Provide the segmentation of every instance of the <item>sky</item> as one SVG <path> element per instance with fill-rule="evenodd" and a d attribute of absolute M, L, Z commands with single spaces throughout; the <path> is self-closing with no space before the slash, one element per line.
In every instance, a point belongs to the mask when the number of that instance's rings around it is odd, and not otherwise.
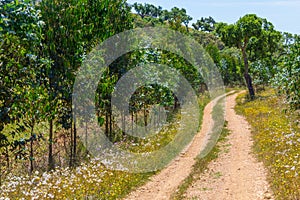
<path fill-rule="evenodd" d="M 218 22 L 235 23 L 238 19 L 246 14 L 256 14 L 260 17 L 265 18 L 272 23 L 275 27 L 275 29 L 283 32 L 287 32 L 295 34 L 300 34 L 300 0 L 127 0 L 128 3 L 133 4 L 134 2 L 143 3 L 147 3 L 162 7 L 169 10 L 175 6 L 179 8 L 185 8 L 187 12 L 193 19 L 190 25 L 202 17 L 207 17 L 211 16 Z"/>

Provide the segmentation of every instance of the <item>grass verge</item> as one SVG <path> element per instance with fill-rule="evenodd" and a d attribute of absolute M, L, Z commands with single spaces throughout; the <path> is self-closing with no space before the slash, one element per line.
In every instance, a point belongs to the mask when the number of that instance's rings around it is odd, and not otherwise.
<path fill-rule="evenodd" d="M 248 101 L 245 94 L 239 95 L 237 99 L 237 104 L 236 109 L 237 113 L 244 115 L 252 127 L 252 131 L 254 143 L 254 151 L 258 156 L 259 160 L 262 161 L 268 170 L 269 174 L 268 178 L 276 199 L 289 200 L 300 200 L 300 139 L 300 128 L 299 124 L 300 120 L 300 116 L 294 112 L 290 112 L 284 104 L 281 98 L 276 95 L 274 90 L 269 89 L 258 94 L 256 99 L 253 101 Z"/>
<path fill-rule="evenodd" d="M 0 200 L 8 198 L 9 199 L 105 199 L 110 200 L 115 199 L 119 199 L 125 196 L 134 189 L 144 184 L 155 172 L 150 173 L 136 174 L 125 172 L 109 170 L 96 160 L 91 160 L 90 162 L 84 163 L 73 169 L 59 167 L 50 172 L 35 172 L 32 176 L 22 175 L 8 174 L 3 185 L 0 188 Z M 153 137 L 153 141 L 148 142 L 152 145 L 145 150 L 149 150 L 156 148 L 156 144 L 159 143 L 163 144 L 168 142 L 173 137 L 174 133 L 173 132 L 169 132 L 157 137 Z M 200 115 L 200 119 L 202 119 L 204 108 L 209 101 L 208 95 L 204 95 L 199 97 Z M 138 151 L 145 149 L 145 145 L 137 145 Z"/>

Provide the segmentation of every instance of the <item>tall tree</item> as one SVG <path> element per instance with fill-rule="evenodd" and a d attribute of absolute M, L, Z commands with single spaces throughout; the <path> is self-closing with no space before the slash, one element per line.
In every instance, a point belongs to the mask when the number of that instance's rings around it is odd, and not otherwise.
<path fill-rule="evenodd" d="M 249 73 L 249 62 L 250 52 L 254 50 L 255 51 L 259 51 L 258 47 L 253 45 L 251 49 L 251 42 L 265 39 L 266 34 L 264 30 L 266 29 L 265 24 L 263 19 L 259 17 L 254 14 L 247 14 L 241 18 L 234 24 L 218 23 L 216 28 L 216 32 L 219 37 L 223 40 L 226 45 L 231 46 L 237 47 L 241 51 L 244 64 L 244 76 L 251 99 L 255 98 L 255 94 L 252 82 L 252 79 Z M 264 49 L 264 53 L 269 50 Z"/>
<path fill-rule="evenodd" d="M 53 133 L 53 120 L 59 116 L 58 122 L 62 124 L 64 128 L 71 129 L 71 138 L 72 142 L 70 163 L 71 165 L 76 161 L 77 145 L 76 122 L 72 121 L 72 89 L 76 73 L 82 62 L 85 54 L 89 53 L 95 45 L 113 35 L 131 27 L 130 9 L 124 0 L 111 1 L 103 0 L 69 0 L 65 1 L 53 0 L 43 0 L 40 4 L 43 20 L 46 24 L 44 29 L 45 37 L 43 41 L 44 47 L 43 51 L 53 62 L 48 74 L 49 82 L 48 90 L 51 95 L 49 100 L 52 113 L 49 117 L 50 128 L 49 133 L 49 170 L 54 167 L 52 151 Z M 61 103 L 64 109 L 57 109 L 57 103 Z"/>
<path fill-rule="evenodd" d="M 5 124 L 17 122 L 17 124 L 24 123 L 29 124 L 30 134 L 30 139 L 25 141 L 30 141 L 30 170 L 32 173 L 33 167 L 33 130 L 36 123 L 43 118 L 45 113 L 43 108 L 44 104 L 39 101 L 45 97 L 41 91 L 44 91 L 43 82 L 44 73 L 47 69 L 49 62 L 40 55 L 38 49 L 41 48 L 42 30 L 43 23 L 39 12 L 35 9 L 34 2 L 30 1 L 22 1 L 6 0 L 0 2 L 0 10 L 1 14 L 0 23 L 0 72 L 0 133 Z M 16 133 L 21 133 L 27 129 L 18 125 L 16 129 L 11 132 L 13 138 Z M 0 138 L 7 141 L 7 137 L 1 133 Z M 20 141 L 10 141 L 7 143 L 18 144 Z M 7 154 L 7 161 L 9 166 L 9 160 Z"/>

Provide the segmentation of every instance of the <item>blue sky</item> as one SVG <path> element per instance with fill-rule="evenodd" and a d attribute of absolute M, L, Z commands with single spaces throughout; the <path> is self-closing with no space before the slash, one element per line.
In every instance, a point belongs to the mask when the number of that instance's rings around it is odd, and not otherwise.
<path fill-rule="evenodd" d="M 239 19 L 242 16 L 249 13 L 254 13 L 263 18 L 267 18 L 271 22 L 272 22 L 277 30 L 296 34 L 300 34 L 300 0 L 232 0 L 209 0 L 211 1 L 203 0 L 127 0 L 128 3 L 132 3 L 136 2 L 143 3 L 148 3 L 153 4 L 157 6 L 161 6 L 165 9 L 170 9 L 173 7 L 185 8 L 188 14 L 193 17 L 193 22 L 202 17 L 212 16 L 216 21 L 220 21 L 229 23 L 233 23 Z"/>

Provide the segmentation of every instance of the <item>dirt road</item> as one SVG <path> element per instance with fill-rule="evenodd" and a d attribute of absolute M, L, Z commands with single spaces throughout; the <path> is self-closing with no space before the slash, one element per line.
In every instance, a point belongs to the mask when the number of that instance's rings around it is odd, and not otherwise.
<path fill-rule="evenodd" d="M 234 110 L 236 94 L 227 97 L 226 103 L 226 119 L 228 122 L 228 128 L 231 132 L 227 145 L 228 149 L 217 158 L 216 160 L 209 164 L 208 169 L 197 182 L 193 183 L 187 191 L 185 199 L 222 200 L 228 199 L 233 200 L 238 200 L 273 199 L 266 179 L 266 173 L 262 163 L 257 162 L 251 152 L 251 147 L 252 143 L 250 127 L 243 117 L 236 114 Z M 206 134 L 211 130 L 213 122 L 211 114 L 215 100 L 207 105 L 204 111 L 203 121 L 201 130 L 196 136 L 184 153 L 183 153 L 158 174 L 152 177 L 150 181 L 143 186 L 132 192 L 126 199 L 139 200 L 169 199 L 182 182 L 190 173 L 195 162 L 195 158 L 198 154 L 200 148 L 204 145 Z"/>
<path fill-rule="evenodd" d="M 209 164 L 208 169 L 204 175 L 188 189 L 186 195 L 187 199 L 216 200 L 216 199 L 229 200 L 248 200 L 269 199 L 273 199 L 269 186 L 266 180 L 266 171 L 262 163 L 258 162 L 252 152 L 251 148 L 253 144 L 251 137 L 251 132 L 250 127 L 244 117 L 237 115 L 234 110 L 236 94 L 235 95 L 229 96 L 227 100 L 226 119 L 228 122 L 228 128 L 231 133 L 228 137 L 228 140 L 224 146 L 226 147 L 221 154 L 216 160 Z"/>

